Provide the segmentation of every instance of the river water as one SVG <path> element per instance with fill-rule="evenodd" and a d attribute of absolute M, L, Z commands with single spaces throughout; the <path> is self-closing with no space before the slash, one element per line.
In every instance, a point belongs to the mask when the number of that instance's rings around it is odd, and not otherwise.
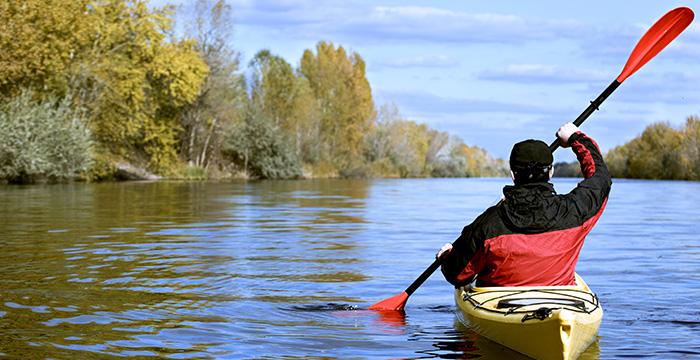
<path fill-rule="evenodd" d="M 364 309 L 372 303 L 399 293 L 432 262 L 435 250 L 458 235 L 462 227 L 498 199 L 506 179 L 421 179 L 413 180 L 341 180 L 211 183 L 155 182 L 18 186 L 0 187 L 0 358 L 109 358 L 113 357 L 222 358 L 520 358 L 517 354 L 476 335 L 457 322 L 451 287 L 438 272 L 409 299 L 405 317 L 386 316 Z M 598 341 L 582 356 L 587 359 L 629 357 L 700 358 L 700 183 L 616 180 L 608 207 L 583 247 L 577 270 L 600 297 L 605 313 Z M 559 179 L 554 182 L 558 192 L 567 192 L 577 184 L 574 179 Z"/>

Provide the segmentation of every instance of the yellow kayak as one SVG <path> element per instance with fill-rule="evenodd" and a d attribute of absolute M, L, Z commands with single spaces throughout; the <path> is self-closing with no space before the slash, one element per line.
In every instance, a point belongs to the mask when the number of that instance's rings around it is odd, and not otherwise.
<path fill-rule="evenodd" d="M 575 359 L 595 341 L 602 318 L 603 312 L 597 297 L 576 273 L 576 285 L 568 286 L 524 287 L 477 287 L 467 286 L 456 289 L 455 298 L 459 311 L 460 321 L 481 335 L 505 346 L 536 359 Z"/>

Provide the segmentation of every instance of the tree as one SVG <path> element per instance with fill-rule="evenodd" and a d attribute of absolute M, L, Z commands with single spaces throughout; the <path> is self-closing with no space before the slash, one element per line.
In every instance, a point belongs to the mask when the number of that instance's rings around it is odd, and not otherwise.
<path fill-rule="evenodd" d="M 249 64 L 253 70 L 253 78 L 251 94 L 253 103 L 261 109 L 266 115 L 270 117 L 276 126 L 287 129 L 293 128 L 292 121 L 292 115 L 294 111 L 294 105 L 296 78 L 291 65 L 282 58 L 273 54 L 268 50 L 261 50 L 254 57 Z"/>
<path fill-rule="evenodd" d="M 428 151 L 430 136 L 428 133 L 428 127 L 424 124 L 418 124 L 412 121 L 400 121 L 394 123 L 392 127 L 391 145 L 392 147 L 391 157 L 399 170 L 401 177 L 416 177 L 425 176 L 426 164 L 426 156 Z"/>
<path fill-rule="evenodd" d="M 366 143 L 364 146 L 366 151 L 365 158 L 370 162 L 377 161 L 390 156 L 391 148 L 391 128 L 393 123 L 402 120 L 398 107 L 393 103 L 382 104 L 378 112 L 377 120 L 365 139 Z"/>
<path fill-rule="evenodd" d="M 150 10 L 145 0 L 66 1 L 52 0 L 0 1 L 0 16 L 7 25 L 0 30 L 0 93 L 5 96 L 15 96 L 21 88 L 31 88 L 40 96 L 69 97 L 73 106 L 84 109 L 86 121 L 99 144 L 100 152 L 135 159 L 143 159 L 154 169 L 163 171 L 172 166 L 176 158 L 178 124 L 176 120 L 181 107 L 195 100 L 207 71 L 207 67 L 194 49 L 194 42 L 186 40 L 167 40 L 172 22 L 170 8 Z"/>
<path fill-rule="evenodd" d="M 268 179 L 282 179 L 295 178 L 301 176 L 301 166 L 286 140 L 284 136 L 269 117 L 258 108 L 251 106 L 246 113 L 244 122 L 231 131 L 224 144 L 224 153 L 231 157 L 235 163 L 242 167 L 246 174 L 250 177 Z"/>
<path fill-rule="evenodd" d="M 18 95 L 22 89 L 32 89 L 35 93 L 44 94 L 55 92 L 61 93 L 66 91 L 66 72 L 89 44 L 94 19 L 84 14 L 88 11 L 89 0 L 64 1 L 60 0 L 6 0 L 0 2 L 0 20 L 3 24 L 0 28 L 0 96 L 10 97 Z"/>
<path fill-rule="evenodd" d="M 442 132 L 432 129 L 428 129 L 428 146 L 425 157 L 425 174 L 431 174 L 433 169 L 436 165 L 441 159 L 441 157 L 444 157 L 443 150 L 449 142 L 450 138 L 449 134 L 446 132 Z"/>
<path fill-rule="evenodd" d="M 321 113 L 319 130 L 320 140 L 323 148 L 322 153 L 326 154 L 341 168 L 351 168 L 357 165 L 363 151 L 362 147 L 364 136 L 371 127 L 375 114 L 370 85 L 365 76 L 365 62 L 356 52 L 348 55 L 342 46 L 337 48 L 331 43 L 319 42 L 316 47 L 316 55 L 310 50 L 305 51 L 301 60 L 300 72 L 307 79 L 314 94 L 319 103 Z"/>
<path fill-rule="evenodd" d="M 437 176 L 471 177 L 494 176 L 507 176 L 508 172 L 507 168 L 503 160 L 494 158 L 483 149 L 476 146 L 472 146 L 466 145 L 462 139 L 454 135 L 450 140 L 448 147 L 448 157 L 440 162 L 437 167 L 438 171 L 432 171 Z"/>
<path fill-rule="evenodd" d="M 573 162 L 569 163 L 565 162 L 558 162 L 553 164 L 554 168 L 554 172 L 553 177 L 582 177 L 582 174 L 579 162 Z"/>
<path fill-rule="evenodd" d="M 695 180 L 700 180 L 700 119 L 696 116 L 692 116 L 687 119 L 686 123 L 681 132 L 682 136 L 681 155 L 683 159 L 683 164 L 688 170 L 688 179 Z"/>
<path fill-rule="evenodd" d="M 247 100 L 244 77 L 239 72 L 239 54 L 233 50 L 228 41 L 232 36 L 232 23 L 231 6 L 222 0 L 217 1 L 197 0 L 194 21 L 186 26 L 197 42 L 196 49 L 209 68 L 209 72 L 205 80 L 201 91 L 196 100 L 185 108 L 180 117 L 181 125 L 183 129 L 180 140 L 182 157 L 190 165 L 207 169 L 212 163 L 218 163 L 224 139 L 224 134 L 241 121 Z"/>
<path fill-rule="evenodd" d="M 314 96 L 313 91 L 307 78 L 301 77 L 297 77 L 294 89 L 294 100 L 293 111 L 291 116 L 292 120 L 289 124 L 291 133 L 293 136 L 292 143 L 296 151 L 297 155 L 303 162 L 310 163 L 316 163 L 322 158 L 320 138 L 320 131 L 321 115 L 318 103 Z"/>
<path fill-rule="evenodd" d="M 462 177 L 466 176 L 467 163 L 467 159 L 463 150 L 464 143 L 460 137 L 452 136 L 446 146 L 447 150 L 447 154 L 439 159 L 432 167 L 431 175 L 437 177 Z"/>
<path fill-rule="evenodd" d="M 312 144 L 318 142 L 316 136 L 319 118 L 318 107 L 308 80 L 296 75 L 291 65 L 282 58 L 273 54 L 268 50 L 260 50 L 250 62 L 252 70 L 251 100 L 255 106 L 261 109 L 285 135 L 295 151 L 296 156 L 313 163 L 318 156 L 318 152 Z"/>
<path fill-rule="evenodd" d="M 697 118 L 692 117 L 687 120 L 685 127 L 680 130 L 673 129 L 668 123 L 657 123 L 647 126 L 641 135 L 622 145 L 614 148 L 606 154 L 606 161 L 613 176 L 618 177 L 653 179 L 697 179 L 698 149 L 697 141 L 698 125 Z"/>
<path fill-rule="evenodd" d="M 195 42 L 190 40 L 167 41 L 166 37 L 172 26 L 172 8 L 150 10 L 145 0 L 110 0 L 89 8 L 88 16 L 92 18 L 91 46 L 72 70 L 70 86 L 79 105 L 88 109 L 89 122 L 95 136 L 110 153 L 136 161 L 144 157 L 152 169 L 162 172 L 171 169 L 177 159 L 179 123 L 178 114 L 182 108 L 196 100 L 209 69 L 194 48 Z"/>

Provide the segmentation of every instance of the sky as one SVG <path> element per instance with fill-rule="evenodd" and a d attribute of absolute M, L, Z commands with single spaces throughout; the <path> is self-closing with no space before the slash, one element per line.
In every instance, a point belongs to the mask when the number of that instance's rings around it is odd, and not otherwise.
<path fill-rule="evenodd" d="M 550 143 L 559 125 L 576 118 L 583 110 L 620 72 L 637 41 L 652 23 L 678 5 L 700 11 L 700 0 L 688 1 L 418 1 L 414 0 L 394 1 L 231 0 L 235 29 L 229 44 L 241 54 L 242 64 L 247 64 L 258 50 L 268 49 L 297 67 L 304 49 L 313 49 L 318 41 L 329 41 L 360 54 L 367 64 L 367 74 L 377 106 L 394 102 L 403 117 L 461 137 L 467 144 L 481 146 L 497 157 L 507 158 L 513 143 L 528 138 L 540 139 Z M 625 82 L 581 128 L 596 140 L 604 152 L 639 135 L 648 124 L 664 120 L 681 127 L 688 116 L 700 114 L 700 23 L 693 23 L 678 39 Z M 188 8 L 192 1 L 154 0 L 154 7 L 170 2 Z M 572 153 L 559 151 L 555 161 L 574 161 Z"/>

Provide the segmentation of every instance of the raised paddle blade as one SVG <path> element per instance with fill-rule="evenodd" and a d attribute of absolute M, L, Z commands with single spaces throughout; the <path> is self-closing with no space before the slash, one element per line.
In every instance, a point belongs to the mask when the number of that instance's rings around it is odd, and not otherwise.
<path fill-rule="evenodd" d="M 369 307 L 369 310 L 388 311 L 403 311 L 405 305 L 409 296 L 405 291 L 388 299 L 380 301 Z"/>
<path fill-rule="evenodd" d="M 616 80 L 621 83 L 623 82 L 631 75 L 644 65 L 662 50 L 682 32 L 687 28 L 694 18 L 694 14 L 692 10 L 686 7 L 679 7 L 667 13 L 654 24 L 644 35 L 640 40 L 632 52 L 624 68 Z"/>

